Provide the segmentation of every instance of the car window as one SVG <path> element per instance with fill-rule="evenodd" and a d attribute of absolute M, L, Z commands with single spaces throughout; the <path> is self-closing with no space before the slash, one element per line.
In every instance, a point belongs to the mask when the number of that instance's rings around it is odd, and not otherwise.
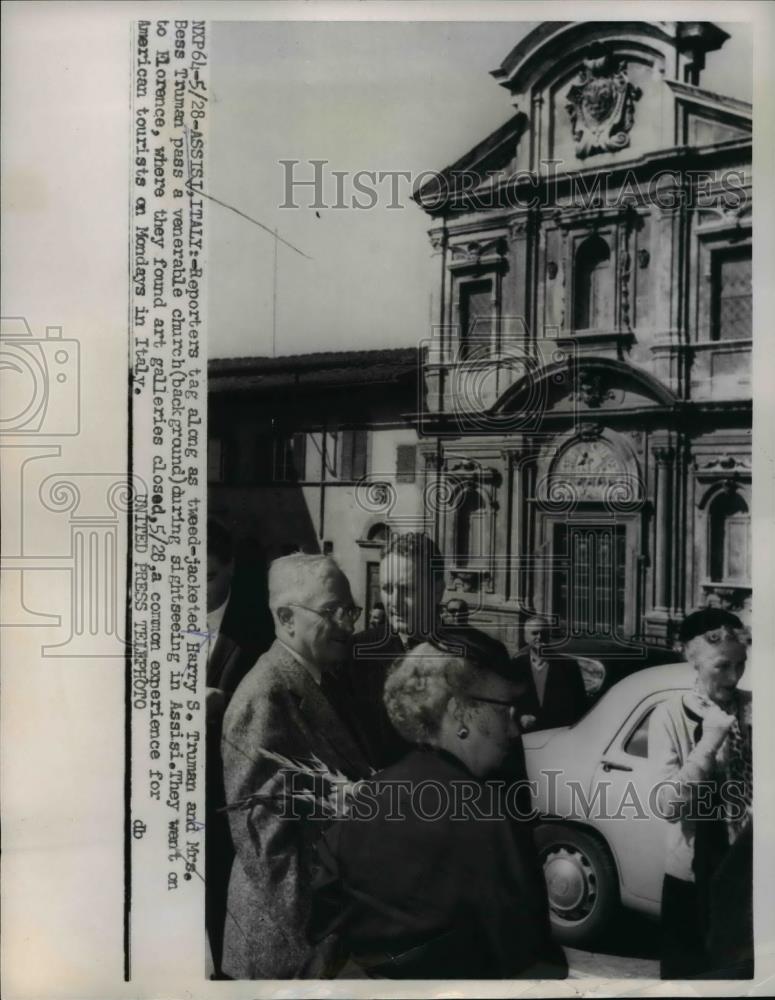
<path fill-rule="evenodd" d="M 623 743 L 623 748 L 624 752 L 632 756 L 643 758 L 648 758 L 648 730 L 649 720 L 656 706 L 652 704 L 640 718 Z"/>
<path fill-rule="evenodd" d="M 601 661 L 584 656 L 575 657 L 581 672 L 587 698 L 591 700 L 602 691 L 606 678 L 606 669 Z"/>

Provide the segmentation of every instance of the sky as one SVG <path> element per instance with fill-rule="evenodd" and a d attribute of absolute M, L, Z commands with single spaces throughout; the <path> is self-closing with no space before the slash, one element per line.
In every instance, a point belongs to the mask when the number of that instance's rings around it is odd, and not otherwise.
<path fill-rule="evenodd" d="M 413 175 L 446 167 L 514 114 L 510 96 L 489 74 L 535 23 L 215 22 L 212 33 L 210 143 L 208 193 L 269 228 L 270 233 L 220 204 L 208 203 L 210 357 L 225 357 L 412 346 L 428 335 L 433 268 L 427 232 L 431 220 L 411 199 L 405 183 L 392 200 L 388 183 L 381 184 L 379 205 L 369 209 L 310 208 L 311 192 L 299 188 L 298 209 L 282 208 L 290 169 L 279 161 L 298 160 L 296 178 L 311 179 L 313 159 L 326 160 L 326 204 L 336 203 L 333 171 L 410 171 Z M 708 90 L 751 100 L 751 31 L 747 24 L 721 24 L 731 37 L 719 52 L 709 54 L 700 84 Z M 275 231 L 306 256 L 278 242 L 275 283 Z M 348 179 L 343 193 L 348 206 L 356 193 Z"/>

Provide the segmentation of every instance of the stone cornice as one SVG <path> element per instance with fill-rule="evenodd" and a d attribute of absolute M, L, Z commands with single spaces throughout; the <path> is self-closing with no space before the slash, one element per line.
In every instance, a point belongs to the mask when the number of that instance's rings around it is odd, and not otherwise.
<path fill-rule="evenodd" d="M 672 405 L 637 406 L 625 409 L 607 409 L 603 411 L 605 424 L 613 427 L 632 425 L 640 429 L 647 425 L 666 424 L 675 429 L 686 428 L 696 423 L 701 426 L 709 416 L 717 421 L 727 415 L 730 419 L 744 417 L 750 419 L 752 411 L 752 400 L 690 401 L 677 401 Z M 471 412 L 470 417 L 470 426 L 465 428 L 467 414 L 457 411 L 403 414 L 402 417 L 427 435 L 440 435 L 463 440 L 469 438 L 497 440 L 501 433 L 496 429 L 487 432 L 482 425 L 486 414 Z M 542 418 L 541 433 L 550 428 L 553 434 L 559 428 L 572 426 L 579 416 L 567 411 L 546 413 Z M 532 435 L 526 431 L 526 438 Z"/>
<path fill-rule="evenodd" d="M 445 217 L 450 219 L 478 212 L 496 215 L 493 225 L 503 224 L 502 213 L 526 212 L 532 209 L 554 207 L 562 197 L 584 186 L 587 190 L 594 189 L 595 180 L 601 173 L 600 168 L 589 167 L 550 175 L 519 175 L 519 183 L 507 175 L 481 192 L 474 191 L 454 204 L 452 199 L 438 207 L 424 209 L 433 217 Z M 706 170 L 731 164 L 743 167 L 751 162 L 752 141 L 749 136 L 699 147 L 682 145 L 656 151 L 634 158 L 607 165 L 604 173 L 608 190 L 614 193 L 627 177 L 646 184 L 656 172 Z M 681 187 L 687 180 L 682 177 L 675 187 Z"/>

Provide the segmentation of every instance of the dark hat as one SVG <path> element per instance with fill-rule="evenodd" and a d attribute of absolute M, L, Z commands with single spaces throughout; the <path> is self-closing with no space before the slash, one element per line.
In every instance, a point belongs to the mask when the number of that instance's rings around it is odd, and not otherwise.
<path fill-rule="evenodd" d="M 434 638 L 429 640 L 435 646 L 453 655 L 465 658 L 481 669 L 491 671 L 510 681 L 518 682 L 519 678 L 514 669 L 505 646 L 498 640 L 475 627 L 453 626 L 441 626 Z"/>
<path fill-rule="evenodd" d="M 684 619 L 680 627 L 678 635 L 680 641 L 685 644 L 695 637 L 723 627 L 734 630 L 743 628 L 741 620 L 735 615 L 728 611 L 718 608 L 709 607 L 691 613 Z"/>

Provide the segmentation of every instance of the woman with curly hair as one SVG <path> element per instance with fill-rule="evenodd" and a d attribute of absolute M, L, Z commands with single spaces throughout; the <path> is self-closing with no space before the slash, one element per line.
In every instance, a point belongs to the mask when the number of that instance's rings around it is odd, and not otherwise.
<path fill-rule="evenodd" d="M 423 642 L 394 664 L 385 683 L 384 700 L 392 725 L 415 748 L 402 760 L 361 785 L 348 817 L 330 827 L 320 846 L 321 871 L 313 907 L 313 938 L 339 933 L 343 958 L 349 956 L 372 977 L 414 979 L 501 978 L 562 978 L 568 973 L 563 953 L 551 940 L 545 886 L 527 825 L 515 822 L 502 785 L 486 780 L 500 769 L 519 734 L 513 706 L 518 690 L 503 646 L 478 633 L 444 647 Z"/>

